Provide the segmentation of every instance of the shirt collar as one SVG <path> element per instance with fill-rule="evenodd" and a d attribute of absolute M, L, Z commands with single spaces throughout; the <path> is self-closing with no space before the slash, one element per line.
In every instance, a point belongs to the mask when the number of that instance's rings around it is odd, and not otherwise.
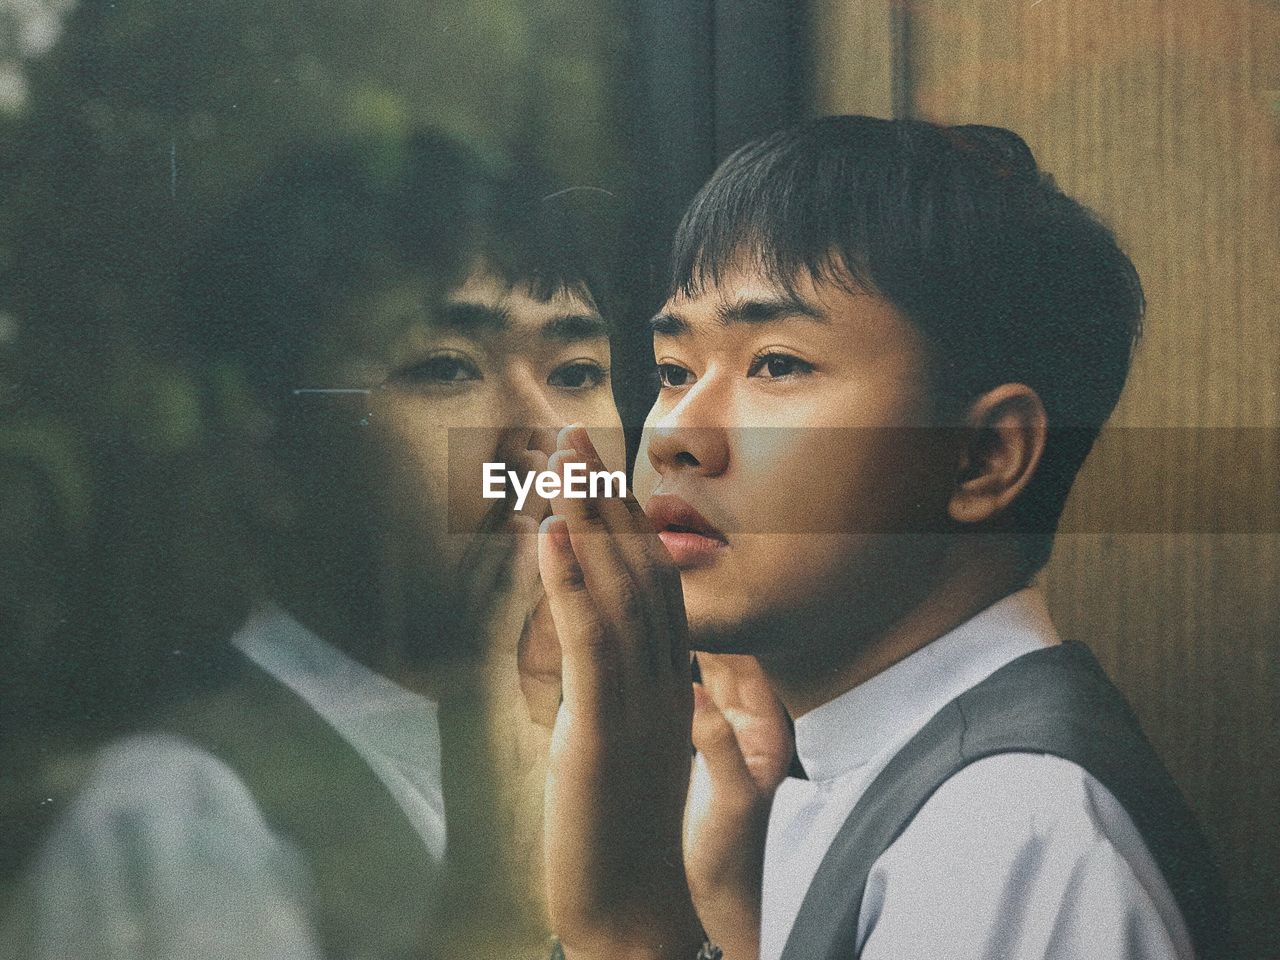
<path fill-rule="evenodd" d="M 364 755 L 372 754 L 421 771 L 427 780 L 439 784 L 440 744 L 437 704 L 364 666 L 309 630 L 277 605 L 267 604 L 257 610 L 232 640 L 232 644 L 273 677 L 302 698 L 349 743 Z"/>
<path fill-rule="evenodd" d="M 795 720 L 796 754 L 810 779 L 818 782 L 838 777 L 862 765 L 885 750 L 908 739 L 943 706 L 1019 656 L 1059 641 L 1040 590 L 1027 588 L 1011 594 L 874 677 Z"/>

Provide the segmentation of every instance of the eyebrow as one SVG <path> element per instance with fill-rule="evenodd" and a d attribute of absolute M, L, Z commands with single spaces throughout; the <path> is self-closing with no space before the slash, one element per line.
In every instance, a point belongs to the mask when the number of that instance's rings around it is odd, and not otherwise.
<path fill-rule="evenodd" d="M 505 308 L 466 302 L 450 302 L 445 305 L 441 320 L 441 326 L 463 334 L 500 333 L 508 331 L 512 325 L 511 313 Z M 596 313 L 562 313 L 545 322 L 538 332 L 544 340 L 566 343 L 609 338 L 611 330 L 607 321 Z"/>
<path fill-rule="evenodd" d="M 502 332 L 509 328 L 511 320 L 509 312 L 505 309 L 467 302 L 448 302 L 444 306 L 440 319 L 440 326 L 462 333 Z"/>
<path fill-rule="evenodd" d="M 825 314 L 798 296 L 780 292 L 777 296 L 746 298 L 722 305 L 716 311 L 714 319 L 718 325 L 748 324 L 757 325 L 772 323 L 790 319 L 804 319 L 820 323 L 830 322 Z M 655 335 L 677 336 L 686 333 L 691 329 L 688 321 L 671 312 L 661 312 L 649 321 L 651 332 Z"/>
<path fill-rule="evenodd" d="M 598 339 L 608 339 L 611 333 L 609 323 L 597 314 L 580 313 L 559 315 L 544 324 L 540 332 L 544 339 L 562 342 L 573 342 Z"/>

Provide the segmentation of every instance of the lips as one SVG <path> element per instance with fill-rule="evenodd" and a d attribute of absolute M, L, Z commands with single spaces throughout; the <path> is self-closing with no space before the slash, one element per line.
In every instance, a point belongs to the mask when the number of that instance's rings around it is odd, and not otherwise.
<path fill-rule="evenodd" d="M 644 507 L 648 517 L 676 565 L 682 569 L 703 565 L 714 561 L 720 551 L 727 546 L 727 540 L 722 532 L 713 525 L 686 501 L 677 496 L 666 494 L 652 497 Z"/>

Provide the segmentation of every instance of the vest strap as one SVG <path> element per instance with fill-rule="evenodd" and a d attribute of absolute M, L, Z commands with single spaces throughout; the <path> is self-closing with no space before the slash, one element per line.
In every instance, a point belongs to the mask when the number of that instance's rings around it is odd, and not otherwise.
<path fill-rule="evenodd" d="M 1129 814 L 1172 890 L 1201 960 L 1218 960 L 1231 956 L 1223 890 L 1205 840 L 1187 804 L 1141 730 L 1135 715 L 1088 649 L 1079 643 L 1064 643 L 1022 655 L 943 707 L 893 758 L 858 801 L 824 857 L 805 896 L 782 954 L 782 960 L 847 960 L 858 956 L 858 928 L 865 887 L 872 867 L 942 784 L 969 764 L 989 756 L 1016 752 L 1053 755 L 1077 764 L 1109 790 Z"/>

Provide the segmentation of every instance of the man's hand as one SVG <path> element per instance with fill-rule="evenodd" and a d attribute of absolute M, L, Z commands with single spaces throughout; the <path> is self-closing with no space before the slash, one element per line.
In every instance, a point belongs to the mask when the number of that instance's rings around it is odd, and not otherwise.
<path fill-rule="evenodd" d="M 518 668 L 520 684 L 528 713 L 533 722 L 549 730 L 553 728 L 559 709 L 561 694 L 561 652 L 547 598 L 543 593 L 539 602 L 526 620 L 518 645 Z"/>
<path fill-rule="evenodd" d="M 563 660 L 563 697 L 554 726 L 546 803 L 546 862 L 550 917 L 569 960 L 688 960 L 696 955 L 703 938 L 686 882 L 681 849 L 682 815 L 688 787 L 692 702 L 686 626 L 679 575 L 635 500 L 559 498 L 552 500 L 553 515 L 543 523 L 539 540 L 539 566 Z M 585 462 L 589 471 L 602 468 L 584 428 L 564 429 L 548 467 L 562 472 L 565 462 Z"/>
<path fill-rule="evenodd" d="M 495 503 L 486 514 L 461 558 L 457 579 L 462 588 L 462 607 L 459 621 L 470 645 L 483 655 L 497 646 L 503 649 L 521 635 L 543 597 L 537 569 L 537 528 L 548 512 L 548 502 L 531 490 L 522 509 L 516 512 L 510 496 Z M 547 455 L 537 450 L 525 450 L 515 462 L 514 469 L 539 472 L 547 467 Z"/>
<path fill-rule="evenodd" d="M 760 666 L 752 656 L 698 654 L 702 684 L 696 685 L 693 739 L 697 749 L 685 823 L 685 856 L 688 879 L 697 910 L 709 937 L 723 948 L 726 960 L 758 960 L 765 837 L 773 795 L 786 774 L 793 752 L 793 741 L 784 710 L 773 693 Z"/>

